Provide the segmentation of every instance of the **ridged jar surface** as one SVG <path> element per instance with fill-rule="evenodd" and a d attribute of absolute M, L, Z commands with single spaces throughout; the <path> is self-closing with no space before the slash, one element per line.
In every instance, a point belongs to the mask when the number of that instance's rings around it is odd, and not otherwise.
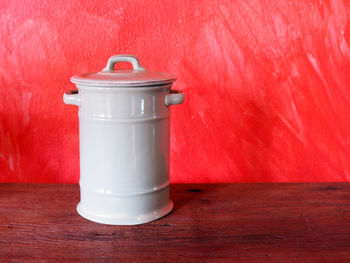
<path fill-rule="evenodd" d="M 169 109 L 164 103 L 164 97 L 169 92 L 170 86 L 162 88 L 104 88 L 78 87 L 82 102 L 79 111 L 80 141 L 80 163 L 81 170 L 80 185 L 85 191 L 109 195 L 129 195 L 146 194 L 167 187 L 169 180 Z"/>

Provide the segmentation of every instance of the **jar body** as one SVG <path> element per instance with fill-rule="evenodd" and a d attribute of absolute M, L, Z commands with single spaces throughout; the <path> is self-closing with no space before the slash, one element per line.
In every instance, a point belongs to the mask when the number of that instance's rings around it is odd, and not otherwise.
<path fill-rule="evenodd" d="M 80 182 L 81 200 L 77 208 L 79 214 L 88 219 L 100 223 L 124 225 L 145 223 L 164 216 L 172 210 L 173 205 L 169 196 L 169 109 L 164 102 L 165 98 L 170 91 L 171 86 L 135 88 L 121 87 L 115 88 L 87 87 L 78 85 L 79 102 L 80 166 Z"/>

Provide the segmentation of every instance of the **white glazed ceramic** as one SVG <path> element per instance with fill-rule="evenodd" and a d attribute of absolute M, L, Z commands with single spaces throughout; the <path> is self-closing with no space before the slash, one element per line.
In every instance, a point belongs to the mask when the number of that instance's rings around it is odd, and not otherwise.
<path fill-rule="evenodd" d="M 176 80 L 175 76 L 162 73 L 150 72 L 144 69 L 135 57 L 128 55 L 119 55 L 110 58 L 105 69 L 101 72 L 76 75 L 70 80 L 77 85 L 78 90 L 65 92 L 64 97 L 64 103 L 79 106 L 80 150 L 80 182 L 81 200 L 77 207 L 78 214 L 94 222 L 116 225 L 131 225 L 145 223 L 159 218 L 169 213 L 174 206 L 169 196 L 169 105 L 182 104 L 185 94 L 171 91 L 171 84 Z M 133 66 L 133 70 L 113 70 L 114 64 L 121 61 L 130 62 Z"/>

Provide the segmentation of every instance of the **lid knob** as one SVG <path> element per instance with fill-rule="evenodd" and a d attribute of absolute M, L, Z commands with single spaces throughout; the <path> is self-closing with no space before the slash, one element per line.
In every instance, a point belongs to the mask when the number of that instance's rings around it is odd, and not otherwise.
<path fill-rule="evenodd" d="M 139 61 L 135 56 L 129 55 L 116 55 L 109 58 L 106 67 L 101 71 L 104 72 L 109 72 L 114 71 L 114 67 L 116 63 L 121 62 L 128 62 L 132 64 L 134 72 L 135 71 L 145 71 L 146 69 L 141 65 Z"/>

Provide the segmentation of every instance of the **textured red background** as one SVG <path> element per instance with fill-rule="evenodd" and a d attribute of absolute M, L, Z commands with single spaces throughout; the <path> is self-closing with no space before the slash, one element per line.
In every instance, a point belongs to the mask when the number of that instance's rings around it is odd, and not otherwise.
<path fill-rule="evenodd" d="M 174 88 L 184 90 L 187 96 L 185 104 L 172 107 L 172 139 L 171 178 L 173 182 L 197 182 L 350 181 L 350 48 L 350 1 L 289 1 L 285 0 L 267 1 L 244 0 L 238 1 L 166 1 L 162 0 L 142 1 L 17 1 L 0 1 L 0 182 L 77 182 L 79 177 L 78 126 L 77 107 L 63 105 L 62 95 L 65 90 L 74 88 L 68 78 L 77 73 L 102 70 L 109 56 L 126 52 L 138 56 L 145 67 L 178 75 Z"/>

